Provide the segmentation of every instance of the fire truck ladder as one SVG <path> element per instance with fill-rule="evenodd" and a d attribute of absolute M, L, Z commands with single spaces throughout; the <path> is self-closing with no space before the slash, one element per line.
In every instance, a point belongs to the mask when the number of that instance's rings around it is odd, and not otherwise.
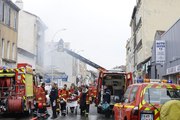
<path fill-rule="evenodd" d="M 83 62 L 91 66 L 92 67 L 96 68 L 97 69 L 100 71 L 106 71 L 106 69 L 99 65 L 93 62 L 78 54 L 68 49 L 64 48 L 63 47 L 63 51 L 64 51 L 70 55 L 76 58 L 77 59 L 78 59 Z"/>

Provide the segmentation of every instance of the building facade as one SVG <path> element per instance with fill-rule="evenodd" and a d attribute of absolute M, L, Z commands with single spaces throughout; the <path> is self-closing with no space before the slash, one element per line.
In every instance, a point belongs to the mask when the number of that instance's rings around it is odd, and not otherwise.
<path fill-rule="evenodd" d="M 179 6 L 180 2 L 179 0 L 166 0 L 166 2 L 163 0 L 150 0 L 152 1 L 146 0 L 137 0 L 137 3 L 133 10 L 133 11 L 130 24 L 131 30 L 131 36 L 127 43 L 126 47 L 127 53 L 127 62 L 126 60 L 127 66 L 127 72 L 131 72 L 135 73 L 133 75 L 135 79 L 138 79 L 145 78 L 149 77 L 147 73 L 148 73 L 148 67 L 150 64 L 151 52 L 151 48 L 153 44 L 154 38 L 154 36 L 156 32 L 156 30 L 165 30 L 169 28 L 180 16 L 180 10 Z M 131 68 L 134 67 L 134 69 Z"/>
<path fill-rule="evenodd" d="M 75 58 L 65 52 L 62 52 L 58 51 L 58 42 L 47 42 L 45 48 L 46 49 L 45 54 L 44 60 L 46 72 L 46 79 L 49 79 L 54 81 L 60 83 L 59 86 L 63 86 L 63 84 L 67 84 L 69 86 L 72 84 L 70 83 L 74 83 L 76 84 L 78 79 L 82 79 L 80 78 L 86 75 L 82 74 L 79 73 L 86 71 L 86 65 L 85 65 L 81 62 L 80 62 Z M 70 49 L 70 43 L 65 42 L 64 45 L 65 48 Z M 63 77 L 65 77 L 68 79 L 63 79 Z M 60 81 L 62 82 L 59 82 Z"/>
<path fill-rule="evenodd" d="M 33 14 L 23 10 L 23 4 L 22 0 L 17 0 L 16 3 L 21 9 L 19 12 L 19 17 L 18 32 L 18 46 L 17 53 L 18 51 L 17 59 L 18 63 L 27 63 L 31 65 L 32 65 L 33 69 L 36 69 L 36 73 L 42 75 L 43 75 L 43 65 L 44 59 L 43 61 L 43 56 L 45 41 L 45 31 L 47 28 L 46 26 L 41 19 L 37 16 Z"/>
<path fill-rule="evenodd" d="M 180 27 L 180 18 L 176 23 L 165 32 L 162 34 L 158 34 L 159 32 L 158 30 L 157 32 L 153 46 L 152 55 L 152 63 L 156 63 L 155 64 L 151 64 L 151 77 L 154 78 L 170 80 L 174 81 L 172 82 L 180 84 L 180 52 L 177 51 L 180 51 L 179 44 L 180 46 L 180 33 L 179 35 Z M 164 46 L 157 46 L 159 42 L 164 42 Z M 157 52 L 155 52 L 159 50 L 160 47 L 160 56 Z M 160 58 L 161 62 L 156 58 Z M 156 74 L 153 74 L 154 73 Z"/>
<path fill-rule="evenodd" d="M 18 27 L 18 15 L 19 9 L 14 3 L 9 0 L 0 0 L 0 66 L 2 67 L 6 67 L 11 68 L 16 66 L 17 60 L 17 45 Z"/>

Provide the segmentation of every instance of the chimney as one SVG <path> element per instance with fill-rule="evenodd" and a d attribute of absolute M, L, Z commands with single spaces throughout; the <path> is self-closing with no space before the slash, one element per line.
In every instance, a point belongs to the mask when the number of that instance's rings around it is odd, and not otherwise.
<path fill-rule="evenodd" d="M 23 1 L 21 0 L 16 0 L 15 3 L 22 11 L 23 8 Z"/>

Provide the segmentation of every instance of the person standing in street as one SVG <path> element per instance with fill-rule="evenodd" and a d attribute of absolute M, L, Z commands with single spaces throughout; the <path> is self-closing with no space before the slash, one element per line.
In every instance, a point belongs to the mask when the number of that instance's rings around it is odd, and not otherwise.
<path fill-rule="evenodd" d="M 80 102 L 78 103 L 80 103 L 81 115 L 84 116 L 84 114 L 87 118 L 89 114 L 89 112 L 90 104 L 92 100 L 90 92 L 88 89 L 88 86 L 82 86 L 82 91 L 79 98 Z"/>
<path fill-rule="evenodd" d="M 52 115 L 51 119 L 53 119 L 57 118 L 56 109 L 56 101 L 58 97 L 58 89 L 57 91 L 55 83 L 52 83 L 52 88 L 49 96 L 50 98 L 51 105 L 53 114 Z"/>

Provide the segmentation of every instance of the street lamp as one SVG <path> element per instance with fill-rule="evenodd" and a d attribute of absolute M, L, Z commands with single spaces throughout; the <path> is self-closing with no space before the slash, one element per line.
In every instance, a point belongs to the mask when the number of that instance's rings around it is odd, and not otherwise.
<path fill-rule="evenodd" d="M 57 34 L 68 29 L 64 28 L 63 28 L 58 30 L 57 30 L 53 36 L 51 42 L 51 47 L 53 48 L 54 39 Z M 53 71 L 53 57 L 52 59 L 53 55 L 53 51 L 51 51 L 51 71 L 52 77 L 51 75 L 52 78 L 51 78 L 53 82 L 53 74 L 54 74 Z"/>

